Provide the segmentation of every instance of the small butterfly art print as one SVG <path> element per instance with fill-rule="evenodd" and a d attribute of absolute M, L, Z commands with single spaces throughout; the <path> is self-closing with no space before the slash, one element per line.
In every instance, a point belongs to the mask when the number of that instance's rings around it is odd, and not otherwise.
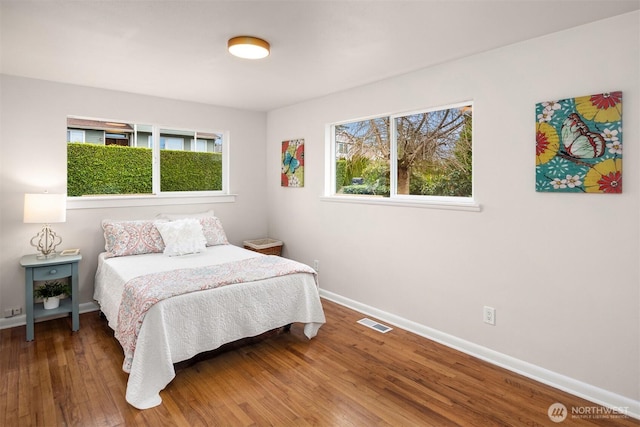
<path fill-rule="evenodd" d="M 587 96 L 544 102 L 536 104 L 536 191 L 541 192 L 608 193 L 622 193 L 622 92 L 617 91 Z"/>
<path fill-rule="evenodd" d="M 295 139 L 295 140 L 282 141 L 281 172 L 281 186 L 286 187 L 304 187 L 304 139 Z"/>

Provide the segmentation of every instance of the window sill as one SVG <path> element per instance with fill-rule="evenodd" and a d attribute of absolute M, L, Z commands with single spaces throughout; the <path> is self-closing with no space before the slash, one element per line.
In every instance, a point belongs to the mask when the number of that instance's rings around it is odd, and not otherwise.
<path fill-rule="evenodd" d="M 326 202 L 343 203 L 376 205 L 423 208 L 431 209 L 454 210 L 460 211 L 481 212 L 481 205 L 474 201 L 453 201 L 449 200 L 445 201 L 405 199 L 398 199 L 367 197 L 339 196 L 322 196 L 320 200 Z"/>
<path fill-rule="evenodd" d="M 233 203 L 237 199 L 235 194 L 216 195 L 173 194 L 169 195 L 142 195 L 120 196 L 101 196 L 67 197 L 67 209 L 71 210 L 76 209 L 88 209 L 126 207 L 155 206 L 194 204 Z"/>

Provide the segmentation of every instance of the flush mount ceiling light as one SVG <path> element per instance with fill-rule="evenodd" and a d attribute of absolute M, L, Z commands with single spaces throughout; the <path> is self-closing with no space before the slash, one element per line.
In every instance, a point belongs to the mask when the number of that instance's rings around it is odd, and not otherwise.
<path fill-rule="evenodd" d="M 228 42 L 228 51 L 233 55 L 241 58 L 250 59 L 260 59 L 269 55 L 270 51 L 270 46 L 268 42 L 259 38 L 248 36 L 238 36 L 230 39 Z"/>

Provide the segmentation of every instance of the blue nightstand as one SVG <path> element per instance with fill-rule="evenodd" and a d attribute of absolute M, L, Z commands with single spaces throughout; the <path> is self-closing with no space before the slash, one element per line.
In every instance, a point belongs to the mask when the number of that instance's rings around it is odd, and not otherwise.
<path fill-rule="evenodd" d="M 31 342 L 34 338 L 34 321 L 38 318 L 71 312 L 73 332 L 79 330 L 79 262 L 83 257 L 80 255 L 62 256 L 46 259 L 38 259 L 35 254 L 21 257 L 20 263 L 25 269 L 25 295 L 26 317 L 26 339 Z M 58 308 L 45 310 L 42 303 L 34 304 L 34 281 L 40 281 L 61 279 L 71 277 L 71 295 L 67 299 L 62 300 Z"/>

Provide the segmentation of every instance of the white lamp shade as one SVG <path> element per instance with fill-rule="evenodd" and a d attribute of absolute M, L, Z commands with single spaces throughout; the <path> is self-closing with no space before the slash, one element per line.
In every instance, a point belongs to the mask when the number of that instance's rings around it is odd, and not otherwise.
<path fill-rule="evenodd" d="M 56 194 L 42 193 L 40 194 L 25 194 L 24 203 L 24 223 L 38 223 L 45 224 L 66 222 L 66 194 Z"/>

